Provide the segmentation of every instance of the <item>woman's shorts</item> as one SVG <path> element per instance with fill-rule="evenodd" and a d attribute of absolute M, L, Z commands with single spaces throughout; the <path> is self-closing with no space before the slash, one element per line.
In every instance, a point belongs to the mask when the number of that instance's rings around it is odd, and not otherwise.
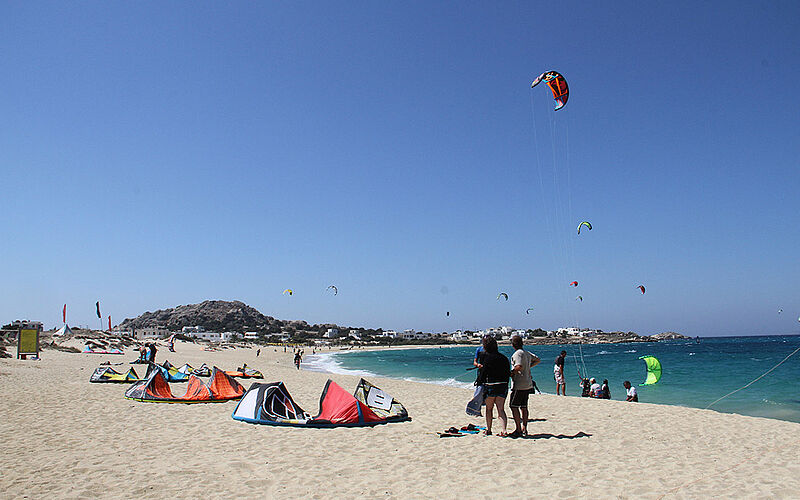
<path fill-rule="evenodd" d="M 498 384 L 486 385 L 486 397 L 499 397 L 506 398 L 508 394 L 508 384 L 507 383 L 503 384 Z"/>

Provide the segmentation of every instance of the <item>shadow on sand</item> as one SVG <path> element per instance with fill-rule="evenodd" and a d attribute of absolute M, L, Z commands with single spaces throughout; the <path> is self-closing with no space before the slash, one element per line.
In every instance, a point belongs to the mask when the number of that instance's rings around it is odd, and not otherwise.
<path fill-rule="evenodd" d="M 520 437 L 519 439 L 574 439 L 579 438 L 590 437 L 593 435 L 585 433 L 581 431 L 576 434 L 572 435 L 568 435 L 562 434 L 557 435 L 549 433 L 544 433 L 530 434 L 527 436 Z"/>

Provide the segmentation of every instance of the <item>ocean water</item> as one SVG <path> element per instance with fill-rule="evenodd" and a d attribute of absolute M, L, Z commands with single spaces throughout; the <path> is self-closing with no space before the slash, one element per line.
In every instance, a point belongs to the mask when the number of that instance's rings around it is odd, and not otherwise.
<path fill-rule="evenodd" d="M 622 384 L 627 379 L 638 388 L 640 401 L 703 408 L 722 396 L 747 384 L 774 366 L 800 346 L 800 336 L 702 337 L 699 344 L 692 340 L 678 340 L 653 343 L 637 343 L 586 345 L 525 346 L 528 350 L 538 355 L 543 361 L 531 371 L 541 392 L 554 394 L 553 363 L 562 349 L 568 352 L 565 368 L 568 395 L 580 396 L 577 366 L 585 364 L 587 376 L 609 380 L 612 399 L 625 400 L 625 391 Z M 307 369 L 337 373 L 372 375 L 461 387 L 472 387 L 476 373 L 465 369 L 471 367 L 476 346 L 453 347 L 326 353 L 308 357 L 303 366 Z M 800 351 L 759 381 L 713 405 L 713 410 L 800 422 Z M 646 378 L 645 364 L 639 357 L 645 355 L 655 355 L 662 363 L 663 376 L 657 385 L 638 387 Z M 509 346 L 501 346 L 500 350 L 510 358 L 513 349 Z"/>

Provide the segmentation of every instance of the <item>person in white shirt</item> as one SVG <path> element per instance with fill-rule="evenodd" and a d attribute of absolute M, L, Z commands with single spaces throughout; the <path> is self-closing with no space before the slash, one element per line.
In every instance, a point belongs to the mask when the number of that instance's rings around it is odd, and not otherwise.
<path fill-rule="evenodd" d="M 590 397 L 599 397 L 599 392 L 601 388 L 600 384 L 597 383 L 596 379 L 592 377 L 589 382 L 590 382 Z"/>
<path fill-rule="evenodd" d="M 511 358 L 512 369 L 511 370 L 512 386 L 510 402 L 510 406 L 515 423 L 516 429 L 509 437 L 521 437 L 527 435 L 527 425 L 529 416 L 528 409 L 528 396 L 534 387 L 530 371 L 532 367 L 538 364 L 540 360 L 537 356 L 522 349 L 523 344 L 522 339 L 518 334 L 511 337 L 511 345 L 514 347 L 515 351 Z"/>
<path fill-rule="evenodd" d="M 629 381 L 625 381 L 623 385 L 627 392 L 626 401 L 634 402 L 638 402 L 638 395 L 635 387 L 633 387 Z"/>

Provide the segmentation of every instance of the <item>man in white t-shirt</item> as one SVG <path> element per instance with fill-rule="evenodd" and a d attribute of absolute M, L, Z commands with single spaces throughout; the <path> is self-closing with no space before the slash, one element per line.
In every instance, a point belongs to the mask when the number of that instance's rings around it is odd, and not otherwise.
<path fill-rule="evenodd" d="M 589 381 L 590 383 L 590 397 L 599 397 L 599 393 L 601 388 L 600 384 L 598 384 L 596 380 L 593 376 Z"/>
<path fill-rule="evenodd" d="M 627 393 L 626 401 L 633 402 L 638 402 L 638 395 L 635 387 L 633 387 L 629 381 L 625 381 L 623 385 L 626 389 Z"/>
<path fill-rule="evenodd" d="M 534 387 L 530 371 L 532 367 L 538 364 L 540 360 L 537 356 L 522 349 L 523 344 L 522 339 L 518 334 L 511 337 L 511 343 L 515 350 L 511 358 L 511 362 L 512 368 L 511 372 L 512 384 L 511 390 L 510 405 L 516 428 L 514 432 L 509 435 L 509 437 L 521 437 L 527 435 L 527 424 L 529 415 L 528 408 L 528 396 Z"/>

